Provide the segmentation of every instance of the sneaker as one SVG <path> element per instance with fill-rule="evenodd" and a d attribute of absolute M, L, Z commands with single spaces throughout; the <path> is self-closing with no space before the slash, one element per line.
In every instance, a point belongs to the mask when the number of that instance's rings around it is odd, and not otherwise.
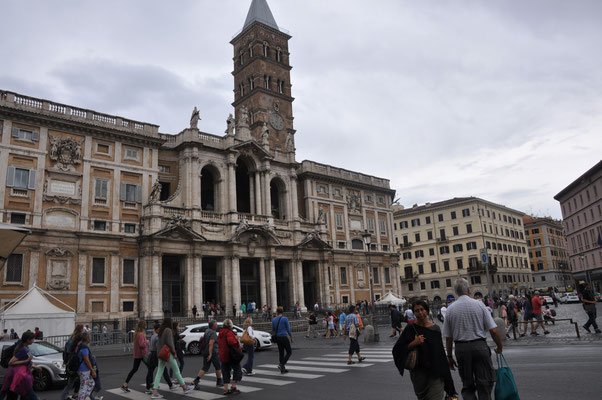
<path fill-rule="evenodd" d="M 249 372 L 245 375 L 252 376 L 256 375 L 256 373 L 251 371 Z"/>
<path fill-rule="evenodd" d="M 535 336 L 540 335 L 536 332 L 531 332 L 532 337 L 533 336 Z"/>
<path fill-rule="evenodd" d="M 222 387 L 223 385 L 223 380 L 220 378 L 218 378 L 216 382 L 216 386 L 218 387 Z"/>
<path fill-rule="evenodd" d="M 602 331 L 600 329 L 596 329 L 595 332 L 595 333 L 600 334 L 598 333 L 602 333 Z"/>
<path fill-rule="evenodd" d="M 151 399 L 157 399 L 164 398 L 162 397 L 164 396 L 159 393 L 152 393 L 151 395 Z"/>
<path fill-rule="evenodd" d="M 281 370 L 282 374 L 284 374 L 289 373 L 289 369 L 288 371 L 284 366 L 282 372 Z"/>
<path fill-rule="evenodd" d="M 103 400 L 104 398 L 104 396 L 99 396 L 95 397 L 95 400 Z"/>
<path fill-rule="evenodd" d="M 242 368 L 242 372 L 246 375 L 248 375 L 248 370 L 246 368 Z"/>
<path fill-rule="evenodd" d="M 544 331 L 545 336 L 546 335 L 550 333 L 549 331 Z"/>
<path fill-rule="evenodd" d="M 184 393 L 188 393 L 195 389 L 194 385 L 187 385 L 183 390 Z"/>
<path fill-rule="evenodd" d="M 130 391 L 130 389 L 126 386 L 122 385 L 121 388 L 122 391 L 126 393 L 129 393 Z"/>
<path fill-rule="evenodd" d="M 169 390 L 173 391 L 177 390 L 180 386 L 176 385 L 171 385 L 169 388 Z"/>
<path fill-rule="evenodd" d="M 589 333 L 591 333 L 591 331 L 588 326 L 587 328 L 584 324 L 583 328 Z"/>
<path fill-rule="evenodd" d="M 365 360 L 367 358 L 365 357 L 361 357 L 356 360 L 359 362 L 361 362 Z"/>
<path fill-rule="evenodd" d="M 285 372 L 283 372 L 284 368 L 281 364 L 280 364 L 279 363 L 278 368 L 282 374 L 283 373 Z"/>
<path fill-rule="evenodd" d="M 152 394 L 152 389 L 145 389 L 144 393 L 147 394 Z"/>

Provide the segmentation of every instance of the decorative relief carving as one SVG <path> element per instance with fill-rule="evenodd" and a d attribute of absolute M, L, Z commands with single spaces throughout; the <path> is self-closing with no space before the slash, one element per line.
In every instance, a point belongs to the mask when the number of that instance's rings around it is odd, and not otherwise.
<path fill-rule="evenodd" d="M 64 290 L 69 289 L 70 285 L 71 260 L 74 255 L 71 251 L 57 247 L 50 250 L 45 253 L 47 257 L 47 269 L 48 273 L 47 278 L 47 289 L 58 290 Z"/>
<path fill-rule="evenodd" d="M 62 139 L 62 135 L 56 136 L 49 134 L 50 149 L 49 154 L 50 159 L 55 162 L 55 168 L 62 171 L 75 171 L 75 165 L 81 164 L 82 152 L 82 145 L 85 139 L 78 141 L 70 137 Z"/>
<path fill-rule="evenodd" d="M 170 218 L 167 221 L 166 225 L 166 229 L 168 229 L 178 227 L 182 227 L 186 229 L 191 230 L 192 228 L 192 224 L 190 220 L 185 217 L 181 215 L 175 215 Z"/>
<path fill-rule="evenodd" d="M 347 199 L 348 208 L 349 212 L 354 213 L 361 213 L 361 197 L 359 193 L 357 192 L 352 192 L 348 194 Z"/>

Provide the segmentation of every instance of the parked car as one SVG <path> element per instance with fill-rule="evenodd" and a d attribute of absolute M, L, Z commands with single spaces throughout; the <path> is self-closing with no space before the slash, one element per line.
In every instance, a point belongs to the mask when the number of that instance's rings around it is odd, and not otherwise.
<path fill-rule="evenodd" d="M 602 302 L 602 294 L 600 293 L 596 293 L 595 295 L 595 299 L 599 302 Z"/>
<path fill-rule="evenodd" d="M 553 304 L 553 300 L 551 296 L 546 295 L 542 295 L 544 296 L 541 296 L 544 303 L 544 304 L 548 305 L 552 305 Z"/>
<path fill-rule="evenodd" d="M 582 301 L 576 292 L 571 292 L 569 293 L 565 293 L 565 295 L 561 297 L 561 302 L 564 303 L 578 303 Z"/>
<path fill-rule="evenodd" d="M 208 323 L 199 323 L 201 324 L 188 325 L 184 331 L 180 333 L 180 339 L 184 341 L 186 351 L 191 354 L 196 355 L 200 354 L 201 350 L 199 346 L 199 341 L 204 334 L 208 327 Z M 272 346 L 271 338 L 271 334 L 267 332 L 256 330 L 253 331 L 256 338 L 256 350 L 268 348 Z M 240 339 L 245 331 L 240 327 L 234 324 L 233 329 L 234 331 Z M 222 326 L 222 322 L 218 322 L 218 334 Z"/>
<path fill-rule="evenodd" d="M 29 350 L 33 356 L 32 362 L 42 368 L 41 373 L 34 369 L 33 373 L 34 381 L 33 383 L 35 391 L 42 391 L 48 389 L 54 384 L 66 382 L 67 377 L 63 363 L 63 358 L 62 349 L 44 341 L 36 341 L 29 346 Z M 2 341 L 0 344 L 0 351 L 13 345 L 15 341 Z M 6 371 L 0 366 L 0 381 L 3 381 Z"/>

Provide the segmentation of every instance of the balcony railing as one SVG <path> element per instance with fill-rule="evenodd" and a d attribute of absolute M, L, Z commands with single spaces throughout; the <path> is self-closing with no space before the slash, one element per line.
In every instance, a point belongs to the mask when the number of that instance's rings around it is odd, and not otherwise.
<path fill-rule="evenodd" d="M 443 237 L 441 238 L 437 238 L 437 242 L 440 243 L 445 243 L 449 241 L 449 238 L 447 237 Z"/>
<path fill-rule="evenodd" d="M 401 279 L 401 283 L 410 283 L 415 282 L 418 280 L 419 274 L 418 272 L 414 272 L 412 277 L 402 277 Z"/>
<path fill-rule="evenodd" d="M 401 248 L 402 250 L 411 248 L 413 244 L 412 242 L 406 242 L 408 243 L 403 243 L 401 244 Z"/>
<path fill-rule="evenodd" d="M 468 267 L 467 272 L 470 274 L 477 274 L 486 273 L 486 270 L 485 265 L 480 262 L 478 262 L 474 265 L 472 265 Z M 497 272 L 497 266 L 496 264 L 492 264 L 488 267 L 490 275 L 491 274 L 493 274 Z"/>

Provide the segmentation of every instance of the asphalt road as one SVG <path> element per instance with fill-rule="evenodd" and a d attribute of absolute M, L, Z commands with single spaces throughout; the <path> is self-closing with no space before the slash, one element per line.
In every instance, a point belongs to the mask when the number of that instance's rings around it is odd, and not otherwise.
<path fill-rule="evenodd" d="M 395 340 L 388 337 L 389 330 L 381 329 L 382 342 L 376 344 L 362 345 L 363 353 L 368 360 L 348 368 L 345 355 L 348 343 L 338 339 L 324 339 L 306 340 L 299 334 L 293 346 L 293 355 L 288 366 L 290 374 L 280 375 L 275 367 L 278 356 L 276 348 L 256 353 L 255 360 L 256 376 L 244 377 L 239 387 L 244 391 L 239 397 L 247 399 L 335 399 L 340 397 L 363 399 L 390 398 L 415 398 L 408 374 L 401 378 L 393 363 L 389 352 Z M 579 342 L 575 340 L 558 342 L 511 341 L 504 352 L 516 379 L 521 399 L 602 399 L 602 341 Z M 102 393 L 105 399 L 126 399 L 145 400 L 150 397 L 142 392 L 146 369 L 143 365 L 130 383 L 131 393 L 125 395 L 119 388 L 132 364 L 132 357 L 108 357 L 99 359 L 104 389 Z M 200 399 L 221 399 L 221 388 L 216 388 L 214 377 L 205 377 L 206 387 L 201 391 L 194 391 L 185 396 Z M 183 376 L 191 378 L 197 373 L 202 358 L 190 356 L 186 358 Z M 39 394 L 40 399 L 60 399 L 60 387 Z M 182 391 L 160 390 L 167 399 L 182 399 Z M 460 391 L 461 383 L 458 374 L 454 372 L 455 387 Z M 163 383 L 161 388 L 168 389 Z"/>

